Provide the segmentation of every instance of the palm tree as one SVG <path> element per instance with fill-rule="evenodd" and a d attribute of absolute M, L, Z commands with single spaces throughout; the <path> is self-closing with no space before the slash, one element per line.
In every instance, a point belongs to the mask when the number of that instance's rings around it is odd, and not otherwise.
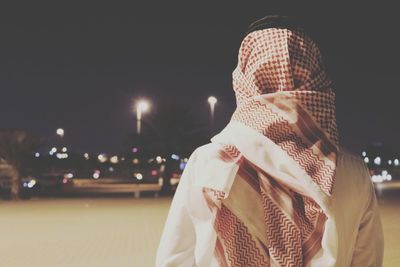
<path fill-rule="evenodd" d="M 12 170 L 11 187 L 11 195 L 12 199 L 18 199 L 19 197 L 21 182 L 22 174 L 26 171 L 25 160 L 27 157 L 32 156 L 34 149 L 38 148 L 41 143 L 40 139 L 29 133 L 22 130 L 6 129 L 0 130 L 0 159 L 4 162 L 11 166 Z"/>

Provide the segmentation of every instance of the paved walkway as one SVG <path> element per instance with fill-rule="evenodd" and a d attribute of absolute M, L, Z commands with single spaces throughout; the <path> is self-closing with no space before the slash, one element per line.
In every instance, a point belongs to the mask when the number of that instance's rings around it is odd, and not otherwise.
<path fill-rule="evenodd" d="M 98 199 L 46 199 L 15 202 L 5 201 L 0 201 L 0 267 L 129 267 L 141 267 L 154 266 L 155 253 L 170 201 L 170 199 L 148 199 L 112 198 Z"/>
<path fill-rule="evenodd" d="M 149 198 L 142 199 L 124 198 L 93 198 L 91 199 L 35 199 L 28 201 L 0 201 L 0 267 L 7 267 L 149 267 L 154 266 L 154 258 L 157 245 L 170 202 L 170 198 L 161 198 L 157 199 Z M 381 201 L 381 211 L 384 225 L 385 237 L 385 266 L 400 266 L 400 201 L 394 198 Z"/>

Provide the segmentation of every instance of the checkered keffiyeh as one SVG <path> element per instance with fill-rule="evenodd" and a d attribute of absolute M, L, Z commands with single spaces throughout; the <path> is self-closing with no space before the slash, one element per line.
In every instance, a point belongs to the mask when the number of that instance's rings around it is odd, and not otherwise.
<path fill-rule="evenodd" d="M 243 41 L 240 49 L 237 68 L 233 71 L 233 85 L 237 101 L 237 107 L 231 119 L 254 129 L 273 142 L 302 168 L 312 180 L 326 195 L 330 196 L 335 179 L 336 161 L 338 150 L 338 137 L 335 114 L 335 94 L 330 87 L 331 83 L 324 70 L 319 50 L 315 43 L 301 30 L 292 30 L 281 28 L 268 28 L 254 31 L 248 34 Z M 217 212 L 215 226 L 218 236 L 216 247 L 216 254 L 221 266 L 305 266 L 320 249 L 326 216 L 315 200 L 307 196 L 302 195 L 286 185 L 280 184 L 278 179 L 269 175 L 268 170 L 262 170 L 243 158 L 235 183 L 243 185 L 236 191 L 234 185 L 229 197 L 205 189 L 205 195 L 209 205 Z M 240 151 L 232 144 L 226 143 L 221 156 L 224 161 L 242 156 Z M 258 214 L 253 203 L 262 203 Z M 246 207 L 255 212 L 245 213 Z M 240 201 L 242 208 L 236 206 Z"/>

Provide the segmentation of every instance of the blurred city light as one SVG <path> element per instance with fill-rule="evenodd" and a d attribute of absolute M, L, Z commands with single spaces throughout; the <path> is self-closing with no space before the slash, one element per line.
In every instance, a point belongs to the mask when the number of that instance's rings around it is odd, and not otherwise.
<path fill-rule="evenodd" d="M 372 182 L 377 183 L 381 183 L 387 181 L 391 181 L 392 179 L 392 175 L 387 172 L 389 171 L 385 170 L 382 170 L 381 174 L 376 174 L 371 176 L 371 178 Z"/>
<path fill-rule="evenodd" d="M 165 170 L 165 164 L 161 164 L 163 165 L 160 165 L 160 170 L 159 168 L 160 172 L 164 172 Z"/>
<path fill-rule="evenodd" d="M 397 166 L 399 166 L 400 162 L 399 164 L 399 159 L 395 159 L 394 161 L 394 165 Z"/>
<path fill-rule="evenodd" d="M 99 154 L 98 157 L 99 162 L 104 163 L 107 161 L 107 156 L 104 154 Z"/>
<path fill-rule="evenodd" d="M 57 135 L 61 136 L 62 138 L 64 136 L 64 132 L 65 133 L 63 128 L 58 128 L 56 131 Z"/>
<path fill-rule="evenodd" d="M 57 153 L 56 156 L 58 159 L 64 159 L 68 158 L 68 154 L 66 153 Z"/>
<path fill-rule="evenodd" d="M 369 163 L 369 158 L 367 157 L 365 157 L 364 160 L 365 163 Z"/>
<path fill-rule="evenodd" d="M 179 160 L 179 156 L 175 154 L 173 154 L 172 153 L 171 158 L 175 160 Z"/>
<path fill-rule="evenodd" d="M 388 160 L 388 165 L 392 165 L 392 160 Z"/>
<path fill-rule="evenodd" d="M 40 157 L 40 153 L 38 152 L 36 152 L 35 155 L 36 158 Z"/>
<path fill-rule="evenodd" d="M 98 179 L 100 176 L 100 171 L 99 170 L 95 170 L 93 174 L 93 177 L 94 179 Z"/>
<path fill-rule="evenodd" d="M 366 156 L 366 152 L 364 150 L 362 153 L 363 158 L 364 157 Z"/>
<path fill-rule="evenodd" d="M 372 182 L 377 183 L 382 183 L 383 181 L 383 177 L 380 175 L 373 175 L 371 178 Z"/>
<path fill-rule="evenodd" d="M 377 165 L 381 165 L 381 159 L 379 156 L 374 159 L 374 163 Z"/>
<path fill-rule="evenodd" d="M 84 153 L 84 156 L 86 160 L 89 160 L 89 154 L 88 153 Z"/>
<path fill-rule="evenodd" d="M 161 156 L 157 156 L 156 158 L 156 162 L 159 164 L 163 163 L 162 162 L 162 157 Z"/>
<path fill-rule="evenodd" d="M 65 147 L 63 147 L 62 150 L 62 152 L 67 152 L 67 148 Z"/>
<path fill-rule="evenodd" d="M 68 179 L 72 179 L 74 177 L 73 173 L 68 173 L 63 176 Z"/>
<path fill-rule="evenodd" d="M 57 148 L 55 147 L 54 147 L 49 151 L 49 155 L 51 155 L 52 156 L 56 151 L 57 153 Z"/>
<path fill-rule="evenodd" d="M 133 149 L 132 147 L 132 152 L 134 153 L 138 152 L 138 148 L 134 147 Z"/>
<path fill-rule="evenodd" d="M 140 173 L 134 173 L 134 177 L 138 180 L 142 180 L 143 179 L 143 175 Z"/>
<path fill-rule="evenodd" d="M 33 179 L 31 180 L 27 183 L 27 187 L 29 188 L 33 188 L 35 186 L 36 182 L 36 181 L 37 180 Z"/>
<path fill-rule="evenodd" d="M 184 170 L 184 169 L 186 165 L 186 163 L 185 162 L 181 162 L 180 165 L 180 170 Z"/>
<path fill-rule="evenodd" d="M 114 164 L 117 164 L 119 161 L 118 156 L 114 155 L 116 156 L 112 156 L 110 159 L 110 162 Z"/>
<path fill-rule="evenodd" d="M 135 158 L 132 160 L 133 165 L 134 164 L 138 164 L 139 163 L 139 159 Z"/>

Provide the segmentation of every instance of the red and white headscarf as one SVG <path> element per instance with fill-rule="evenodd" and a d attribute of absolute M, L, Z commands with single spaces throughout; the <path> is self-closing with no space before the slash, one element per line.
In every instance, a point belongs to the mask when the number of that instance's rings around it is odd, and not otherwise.
<path fill-rule="evenodd" d="M 250 33 L 243 41 L 239 53 L 239 63 L 233 74 L 233 84 L 237 100 L 237 107 L 231 120 L 240 122 L 258 131 L 277 144 L 302 166 L 327 194 L 330 194 L 334 180 L 334 174 L 338 141 L 335 111 L 335 95 L 330 87 L 331 81 L 327 76 L 322 64 L 320 52 L 315 43 L 304 33 L 285 29 L 271 28 Z"/>
<path fill-rule="evenodd" d="M 324 203 L 329 203 L 335 179 L 336 161 L 338 150 L 338 137 L 335 113 L 335 95 L 331 87 L 331 80 L 327 77 L 321 61 L 320 51 L 314 42 L 302 31 L 279 28 L 270 28 L 250 32 L 240 46 L 238 66 L 233 73 L 233 85 L 237 101 L 237 107 L 231 119 L 230 126 L 211 140 L 222 145 L 221 158 L 226 162 L 239 162 L 240 166 L 235 183 L 245 182 L 239 191 L 233 184 L 234 193 L 221 190 L 205 190 L 205 196 L 210 206 L 216 213 L 215 228 L 218 234 L 216 253 L 222 266 L 305 266 L 320 249 L 328 210 Z M 257 195 L 262 207 L 262 217 L 246 212 L 246 209 L 255 209 L 245 195 L 240 196 L 249 184 L 247 196 Z M 251 224 L 260 219 L 264 221 L 260 231 L 266 234 L 260 236 Z M 240 136 L 234 128 L 237 126 L 249 129 L 247 134 Z M 268 153 L 260 154 L 251 151 L 260 151 L 258 146 L 265 146 Z M 253 132 L 261 141 L 251 142 Z M 241 202 L 244 206 L 237 208 Z"/>

